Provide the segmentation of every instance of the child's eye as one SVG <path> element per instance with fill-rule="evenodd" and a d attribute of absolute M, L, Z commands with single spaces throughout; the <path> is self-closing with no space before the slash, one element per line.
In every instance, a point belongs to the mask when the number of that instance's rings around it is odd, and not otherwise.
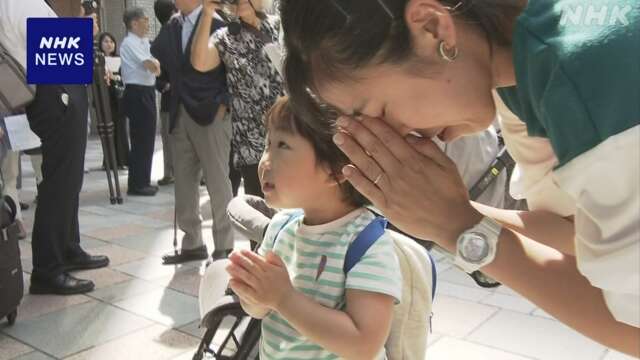
<path fill-rule="evenodd" d="M 278 144 L 278 148 L 283 149 L 290 149 L 290 146 L 286 143 L 282 141 L 279 141 Z"/>

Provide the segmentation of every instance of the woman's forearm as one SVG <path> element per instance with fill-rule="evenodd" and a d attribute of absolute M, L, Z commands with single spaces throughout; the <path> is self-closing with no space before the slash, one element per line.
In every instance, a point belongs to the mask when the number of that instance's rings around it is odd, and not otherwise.
<path fill-rule="evenodd" d="M 358 359 L 367 360 L 373 359 L 380 350 L 384 344 L 373 344 L 372 339 L 361 331 L 351 317 L 345 312 L 329 308 L 319 304 L 298 291 L 294 291 L 293 295 L 288 297 L 277 311 L 284 318 L 299 332 L 308 339 L 329 351 L 336 354 L 345 359 L 354 360 Z"/>
<path fill-rule="evenodd" d="M 593 287 L 585 277 L 580 274 L 577 268 L 575 258 L 539 242 L 507 229 L 503 229 L 499 239 L 498 248 L 495 260 L 481 270 L 516 291 L 562 322 L 583 334 L 604 345 L 635 356 L 640 356 L 640 330 L 636 328 L 617 321 L 607 307 L 601 289 Z M 450 242 L 443 244 L 447 249 L 455 253 L 455 243 Z"/>
<path fill-rule="evenodd" d="M 516 232 L 543 244 L 547 245 L 565 254 L 575 256 L 575 247 L 574 240 L 575 234 L 573 222 L 548 211 L 539 210 L 531 211 L 523 211 L 499 209 L 488 206 L 478 203 L 472 202 L 472 205 L 481 213 L 486 216 L 490 217 L 499 222 L 504 226 Z"/>
<path fill-rule="evenodd" d="M 193 40 L 191 51 L 191 61 L 194 68 L 195 69 L 201 72 L 207 72 L 217 67 L 220 63 L 220 58 L 217 50 L 214 44 L 210 40 L 210 31 L 213 19 L 212 14 L 206 11 L 203 11 L 195 34 Z"/>

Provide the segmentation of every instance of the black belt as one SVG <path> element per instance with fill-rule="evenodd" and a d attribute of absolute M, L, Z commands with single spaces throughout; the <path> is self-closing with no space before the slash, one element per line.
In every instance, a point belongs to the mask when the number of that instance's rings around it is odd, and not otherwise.
<path fill-rule="evenodd" d="M 148 86 L 144 85 L 136 84 L 126 84 L 125 86 L 125 90 L 126 88 L 137 89 L 155 89 L 155 86 L 153 85 Z"/>

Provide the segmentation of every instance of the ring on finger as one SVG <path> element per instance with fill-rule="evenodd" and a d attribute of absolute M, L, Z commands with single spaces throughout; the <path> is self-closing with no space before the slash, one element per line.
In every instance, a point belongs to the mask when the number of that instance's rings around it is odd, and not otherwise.
<path fill-rule="evenodd" d="M 384 173 L 381 172 L 376 178 L 376 179 L 373 181 L 374 185 L 378 185 L 378 183 L 382 178 Z"/>

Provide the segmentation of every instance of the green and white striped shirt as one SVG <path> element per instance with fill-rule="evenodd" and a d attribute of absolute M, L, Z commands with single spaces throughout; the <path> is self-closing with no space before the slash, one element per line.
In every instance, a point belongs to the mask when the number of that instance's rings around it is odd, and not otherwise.
<path fill-rule="evenodd" d="M 289 210 L 276 215 L 271 222 L 258 253 L 263 255 L 272 250 L 281 258 L 286 265 L 294 287 L 320 304 L 333 309 L 345 309 L 345 289 L 354 289 L 386 294 L 395 298 L 398 303 L 401 297 L 402 278 L 392 239 L 388 232 L 379 238 L 345 277 L 343 266 L 348 247 L 361 231 L 375 218 L 367 209 L 358 209 L 337 220 L 323 225 L 311 226 L 303 224 L 303 215 L 297 215 L 283 228 L 274 244 L 275 236 L 292 214 Z M 271 312 L 262 320 L 262 335 L 260 347 L 260 359 L 339 359 L 339 357 L 307 339 L 296 331 L 285 319 L 275 312 Z M 385 359 L 384 348 L 376 359 Z"/>

